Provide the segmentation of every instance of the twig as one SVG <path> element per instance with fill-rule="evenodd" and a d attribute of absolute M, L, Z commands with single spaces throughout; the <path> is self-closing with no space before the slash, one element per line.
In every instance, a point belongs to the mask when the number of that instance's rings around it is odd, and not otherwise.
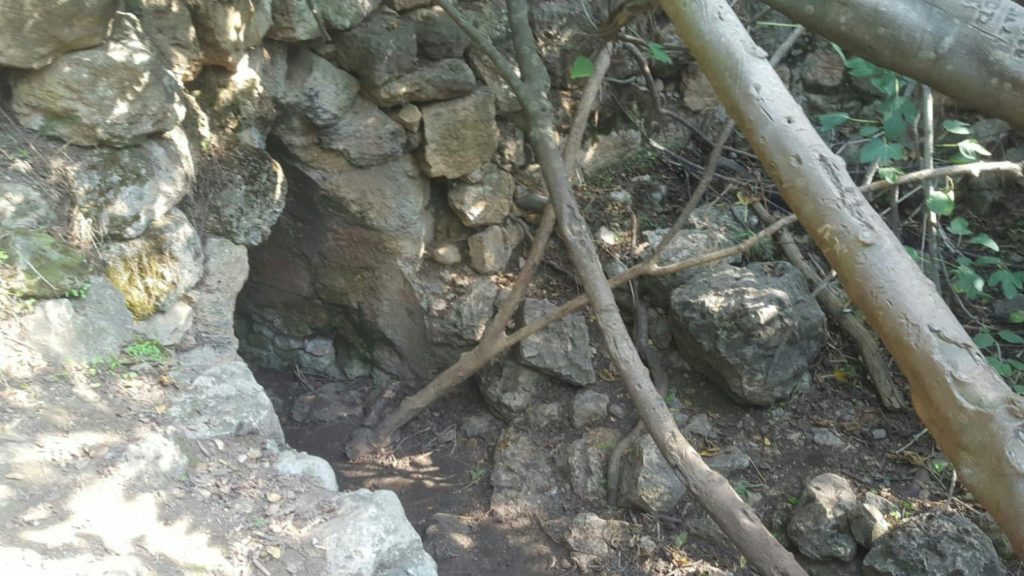
<path fill-rule="evenodd" d="M 995 162 L 980 162 L 929 169 L 920 170 L 902 175 L 891 182 L 883 180 L 873 182 L 867 186 L 863 186 L 859 189 L 865 193 L 872 193 L 892 187 L 918 183 L 932 179 L 967 175 L 976 178 L 984 173 L 993 172 L 1004 172 L 1018 178 L 1024 178 L 1021 164 L 1007 161 L 997 161 Z"/>
<path fill-rule="evenodd" d="M 928 433 L 928 429 L 923 429 L 915 435 L 911 440 L 901 447 L 896 449 L 893 453 L 898 454 L 906 450 L 915 443 L 923 436 Z"/>

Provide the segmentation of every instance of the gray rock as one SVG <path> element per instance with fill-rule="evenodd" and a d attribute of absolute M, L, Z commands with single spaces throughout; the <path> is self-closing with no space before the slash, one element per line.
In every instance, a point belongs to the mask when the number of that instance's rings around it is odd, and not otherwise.
<path fill-rule="evenodd" d="M 576 312 L 552 324 L 544 330 L 523 340 L 519 345 L 520 358 L 524 364 L 577 386 L 585 386 L 595 382 L 596 376 L 591 359 L 590 341 L 586 323 L 583 315 Z M 549 301 L 526 298 L 522 308 L 522 324 L 525 325 L 544 316 L 557 307 Z"/>
<path fill-rule="evenodd" d="M 53 192 L 28 174 L 20 174 L 14 170 L 0 172 L 0 230 L 13 230 L 21 228 L 43 228 L 56 224 L 58 220 L 58 215 L 55 209 L 55 199 L 51 198 Z"/>
<path fill-rule="evenodd" d="M 19 122 L 27 128 L 77 144 L 89 146 L 99 144 L 122 146 L 136 143 L 149 134 L 168 131 L 179 121 L 175 79 L 162 65 L 159 58 L 144 41 L 140 23 L 134 15 L 120 12 L 113 22 L 110 39 L 99 47 L 67 53 L 59 57 L 54 64 L 38 71 L 19 73 L 12 78 L 11 106 Z"/>
<path fill-rule="evenodd" d="M 656 444 L 649 434 L 643 434 L 635 439 L 625 451 L 622 459 L 619 492 L 621 501 L 648 512 L 656 513 L 670 511 L 687 493 L 686 488 L 669 464 L 661 454 Z"/>
<path fill-rule="evenodd" d="M 314 4 L 306 0 L 273 0 L 272 7 L 272 24 L 267 33 L 269 38 L 286 42 L 302 42 L 319 38 L 322 33 L 316 15 L 311 8 Z"/>
<path fill-rule="evenodd" d="M 887 437 L 887 433 L 886 429 L 882 428 L 877 428 L 871 430 L 872 439 L 877 440 L 883 440 Z"/>
<path fill-rule="evenodd" d="M 300 111 L 317 126 L 329 126 L 342 120 L 355 102 L 359 91 L 359 82 L 354 76 L 334 66 L 330 62 L 308 50 L 294 50 L 288 58 L 285 85 L 280 98 L 284 106 Z"/>
<path fill-rule="evenodd" d="M 370 17 L 354 28 L 343 33 L 335 35 L 334 42 L 335 48 L 333 59 L 341 68 L 354 74 L 361 80 L 370 85 L 380 86 L 397 77 L 412 71 L 416 61 L 416 32 L 413 23 L 395 15 L 382 12 Z"/>
<path fill-rule="evenodd" d="M 524 513 L 539 512 L 543 509 L 542 504 L 545 496 L 553 495 L 557 491 L 556 478 L 552 464 L 550 451 L 535 444 L 526 433 L 521 432 L 509 427 L 499 439 L 494 451 L 494 465 L 491 475 L 491 481 L 494 488 L 491 505 L 498 518 L 509 521 L 522 517 Z"/>
<path fill-rule="evenodd" d="M 844 446 L 844 443 L 841 437 L 833 431 L 829 429 L 814 427 L 816 428 L 812 428 L 812 439 L 814 443 L 820 446 L 831 448 L 840 448 Z"/>
<path fill-rule="evenodd" d="M 448 194 L 448 204 L 466 227 L 475 227 L 488 225 L 501 224 L 509 214 L 512 208 L 514 189 L 514 182 L 511 175 L 492 164 L 486 164 L 482 170 L 482 176 L 479 182 L 468 182 L 463 179 L 456 181 L 452 184 Z"/>
<path fill-rule="evenodd" d="M 69 2 L 52 3 L 27 0 L 5 0 L 0 8 L 0 65 L 10 67 L 40 69 L 63 53 L 97 46 L 106 40 L 109 30 L 109 23 L 119 4 L 116 0 L 73 0 Z"/>
<path fill-rule="evenodd" d="M 812 91 L 823 93 L 835 92 L 835 88 L 841 84 L 845 75 L 845 68 L 843 60 L 836 51 L 826 48 L 818 48 L 806 56 L 800 66 L 799 74 L 806 88 Z"/>
<path fill-rule="evenodd" d="M 334 491 L 338 490 L 337 478 L 330 464 L 322 458 L 290 449 L 286 449 L 280 452 L 274 465 L 276 470 L 283 474 L 305 476 L 312 479 L 321 487 L 327 490 Z"/>
<path fill-rule="evenodd" d="M 878 505 L 877 500 L 883 500 L 879 497 L 869 493 L 866 500 L 855 505 L 848 515 L 851 534 L 860 545 L 866 548 L 871 548 L 875 542 L 885 535 L 890 529 L 889 523 L 886 519 L 886 507 Z"/>
<path fill-rule="evenodd" d="M 727 476 L 731 474 L 745 470 L 751 466 L 751 460 L 749 456 L 741 450 L 735 446 L 729 446 L 720 452 L 704 459 L 705 463 L 712 469 L 721 474 Z"/>
<path fill-rule="evenodd" d="M 682 431 L 689 436 L 698 436 L 710 439 L 718 438 L 718 431 L 711 420 L 709 415 L 705 413 L 701 413 L 687 419 Z"/>
<path fill-rule="evenodd" d="M 832 559 L 848 561 L 854 557 L 857 547 L 855 540 L 849 531 L 849 513 L 857 504 L 856 495 L 848 481 L 844 477 L 828 473 L 817 476 L 807 484 L 801 497 L 800 502 L 794 511 L 787 527 L 787 533 L 802 554 L 815 560 Z"/>
<path fill-rule="evenodd" d="M 396 575 L 411 576 L 437 576 L 436 562 L 424 551 L 421 539 L 406 517 L 399 499 L 393 492 L 384 490 L 372 492 L 361 489 L 343 494 L 343 499 L 333 518 L 309 531 L 308 542 L 325 551 L 327 564 L 324 569 L 325 573 L 340 576 Z"/>
<path fill-rule="evenodd" d="M 362 395 L 359 390 L 344 382 L 330 382 L 313 391 L 299 396 L 295 400 L 292 406 L 291 417 L 295 422 L 311 424 L 318 424 L 341 421 L 352 418 L 361 418 L 363 414 Z"/>
<path fill-rule="evenodd" d="M 869 576 L 1001 576 L 1007 572 L 988 538 L 973 524 L 965 518 L 948 513 L 937 512 L 914 516 L 878 540 L 864 559 L 864 575 Z"/>
<path fill-rule="evenodd" d="M 385 5 L 396 11 L 401 12 L 424 6 L 428 6 L 433 3 L 433 0 L 385 0 Z"/>
<path fill-rule="evenodd" d="M 511 420 L 524 411 L 530 406 L 534 396 L 548 381 L 547 377 L 537 372 L 513 362 L 503 362 L 481 374 L 479 388 L 486 402 L 495 414 L 507 420 Z"/>
<path fill-rule="evenodd" d="M 32 312 L 22 320 L 22 341 L 39 351 L 48 362 L 55 366 L 62 366 L 69 362 L 79 362 L 110 358 L 116 355 L 133 339 L 132 318 L 125 304 L 124 297 L 103 277 L 93 277 L 89 279 L 90 287 L 85 298 L 73 301 L 64 299 L 43 301 L 37 304 Z"/>
<path fill-rule="evenodd" d="M 195 310 L 192 334 L 193 338 L 204 345 L 220 350 L 225 355 L 233 355 L 239 346 L 234 331 L 235 316 L 234 314 L 236 298 L 247 278 L 249 270 L 248 255 L 246 248 L 223 238 L 209 237 L 204 244 L 205 259 L 204 264 L 205 273 L 202 279 L 189 294 Z"/>
<path fill-rule="evenodd" d="M 590 390 L 581 390 L 575 394 L 572 406 L 572 422 L 574 427 L 578 428 L 582 428 L 601 421 L 607 417 L 609 400 L 608 395 Z"/>
<path fill-rule="evenodd" d="M 458 347 L 474 344 L 480 340 L 495 311 L 495 304 L 498 294 L 498 287 L 490 277 L 476 278 L 455 297 L 449 287 L 439 287 L 443 295 L 436 295 L 428 305 L 427 328 L 433 342 Z"/>
<path fill-rule="evenodd" d="M 422 106 L 425 143 L 423 150 L 423 161 L 426 174 L 432 177 L 456 178 L 470 173 L 483 165 L 495 152 L 500 137 L 495 118 L 494 98 L 486 92 L 478 92 L 469 96 L 449 101 Z"/>
<path fill-rule="evenodd" d="M 462 421 L 460 428 L 465 435 L 470 438 L 486 438 L 498 431 L 499 421 L 493 417 L 489 412 L 484 414 L 472 415 L 465 417 Z"/>
<path fill-rule="evenodd" d="M 207 439 L 219 436 L 256 434 L 283 443 L 284 439 L 282 429 L 269 399 L 244 362 L 232 362 L 212 367 L 202 373 L 169 409 L 168 413 L 187 438 L 194 439 Z"/>
<path fill-rule="evenodd" d="M 87 285 L 91 269 L 84 254 L 62 240 L 43 232 L 23 229 L 0 233 L 0 248 L 8 257 L 0 265 L 0 281 L 6 290 L 26 298 L 52 298 L 69 297 Z"/>
<path fill-rule="evenodd" d="M 409 72 L 394 78 L 380 85 L 368 85 L 364 92 L 380 107 L 392 107 L 410 102 L 421 103 L 451 99 L 466 95 L 472 92 L 476 86 L 476 79 L 468 65 L 461 59 L 447 59 L 442 61 L 424 63 Z"/>
<path fill-rule="evenodd" d="M 558 459 L 563 460 L 573 490 L 581 499 L 597 502 L 605 502 L 607 498 L 606 483 L 606 475 L 609 457 L 620 439 L 620 435 L 616 430 L 598 427 L 587 431 L 582 438 L 574 441 L 565 447 Z"/>
<path fill-rule="evenodd" d="M 639 132 L 635 130 L 619 130 L 596 138 L 591 144 L 584 149 L 580 156 L 581 160 L 580 165 L 586 174 L 593 175 L 609 170 L 621 165 L 634 157 L 637 150 L 641 149 L 643 140 Z"/>
<path fill-rule="evenodd" d="M 216 2 L 201 2 L 189 3 L 196 32 L 203 50 L 204 63 L 232 69 L 238 64 L 247 49 L 257 46 L 266 34 L 273 21 L 271 0 L 220 0 Z"/>
<path fill-rule="evenodd" d="M 432 252 L 432 258 L 438 263 L 446 265 L 454 265 L 459 263 L 463 260 L 459 249 L 457 245 L 448 243 L 450 244 L 443 244 L 434 248 Z"/>
<path fill-rule="evenodd" d="M 418 132 L 422 121 L 422 113 L 417 105 L 409 104 L 404 104 L 392 117 L 398 122 L 409 132 Z"/>
<path fill-rule="evenodd" d="M 370 102 L 362 97 L 357 97 L 356 101 L 342 118 L 336 123 L 323 127 L 318 131 L 320 144 L 325 148 L 338 151 L 355 167 L 368 167 L 378 165 L 397 158 L 403 153 L 407 135 L 402 127 Z"/>
<path fill-rule="evenodd" d="M 203 55 L 187 4 L 186 0 L 137 0 L 127 4 L 127 9 L 139 18 L 146 36 L 157 52 L 161 55 L 170 71 L 182 82 L 191 82 L 201 69 Z"/>
<path fill-rule="evenodd" d="M 461 60 L 469 43 L 469 39 L 465 34 L 445 12 L 440 6 L 432 6 L 411 11 L 403 15 L 414 22 L 417 39 L 419 56 L 434 60 L 441 60 L 449 58 L 456 58 Z"/>
<path fill-rule="evenodd" d="M 193 208 L 189 213 L 195 223 L 206 232 L 227 238 L 238 244 L 253 246 L 263 243 L 269 235 L 271 227 L 276 222 L 284 207 L 287 190 L 284 174 L 280 165 L 265 151 L 244 146 L 237 146 L 222 151 L 200 164 L 198 176 L 198 188 Z"/>
<path fill-rule="evenodd" d="M 78 208 L 85 217 L 91 220 L 93 236 L 99 240 L 108 238 L 131 239 L 142 235 L 153 222 L 163 217 L 192 191 L 195 180 L 195 172 L 187 138 L 183 130 L 176 128 L 157 138 L 149 138 L 137 146 L 118 149 L 101 147 L 75 155 L 75 176 L 70 185 Z"/>
<path fill-rule="evenodd" d="M 570 549 L 573 561 L 581 569 L 586 571 L 610 559 L 617 549 L 622 548 L 629 545 L 629 523 L 617 520 L 606 520 L 590 512 L 583 512 L 576 515 L 572 520 L 565 534 L 565 540 Z"/>
<path fill-rule="evenodd" d="M 380 0 L 315 0 L 319 10 L 323 17 L 326 26 L 335 30 L 346 30 L 360 23 L 380 5 Z"/>
<path fill-rule="evenodd" d="M 162 217 L 155 221 L 141 237 L 124 242 L 104 245 L 101 252 L 107 265 L 107 275 L 115 286 L 124 294 L 129 308 L 138 320 L 145 318 L 160 310 L 165 310 L 199 281 L 203 274 L 203 252 L 199 237 L 183 213 L 175 208 Z"/>
<path fill-rule="evenodd" d="M 482 79 L 487 88 L 494 96 L 497 110 L 503 114 L 509 114 L 520 111 L 522 107 L 512 90 L 500 75 L 489 58 L 481 53 L 471 45 L 467 52 L 467 60 L 478 78 Z M 519 67 L 514 65 L 517 72 Z"/>
<path fill-rule="evenodd" d="M 538 404 L 530 408 L 527 415 L 529 426 L 534 429 L 541 429 L 546 428 L 556 423 L 562 422 L 567 420 L 567 410 L 560 402 L 545 402 L 547 403 Z"/>
<path fill-rule="evenodd" d="M 1024 294 L 1011 299 L 998 299 L 993 304 L 993 318 L 1000 322 L 1009 323 L 1014 318 L 1014 314 L 1024 319 Z"/>
<path fill-rule="evenodd" d="M 686 260 L 730 245 L 728 237 L 720 230 L 696 230 L 682 229 L 675 237 L 659 259 L 659 265 L 667 265 Z M 740 261 L 738 257 L 725 259 L 702 266 L 686 269 L 675 274 L 643 277 L 640 282 L 643 289 L 653 297 L 654 303 L 660 306 L 668 307 L 674 289 L 690 281 L 707 275 L 713 271 L 728 267 L 728 263 Z M 650 247 L 641 254 L 645 258 L 649 257 L 665 236 L 667 228 L 642 232 Z"/>
<path fill-rule="evenodd" d="M 719 384 L 739 402 L 758 405 L 767 405 L 790 396 L 796 391 L 809 386 L 808 364 L 816 357 L 824 342 L 825 317 L 806 287 L 805 279 L 793 266 L 785 262 L 753 264 L 744 269 L 719 268 L 675 289 L 672 294 L 672 316 L 675 341 L 683 357 L 709 379 Z"/>
<path fill-rule="evenodd" d="M 501 226 L 489 226 L 482 231 L 471 236 L 468 241 L 471 264 L 474 270 L 482 274 L 488 274 L 501 271 L 505 268 L 511 256 L 512 249 L 507 242 L 505 231 Z"/>
<path fill-rule="evenodd" d="M 970 126 L 971 134 L 983 144 L 991 148 L 995 146 L 1003 143 L 1010 132 L 1011 127 L 1006 121 L 998 118 L 984 118 L 976 122 Z"/>
<path fill-rule="evenodd" d="M 135 329 L 146 339 L 154 340 L 164 346 L 175 346 L 180 343 L 188 331 L 192 328 L 193 320 L 193 307 L 182 301 L 177 301 L 167 311 L 157 313 L 142 321 L 137 323 Z"/>
<path fill-rule="evenodd" d="M 427 527 L 425 534 L 424 547 L 435 559 L 448 559 L 461 557 L 471 553 L 475 546 L 474 536 L 476 532 L 472 519 L 443 513 L 436 513 L 433 518 L 431 525 Z"/>
<path fill-rule="evenodd" d="M 242 144 L 257 148 L 265 148 L 267 135 L 273 125 L 277 113 L 274 104 L 277 86 L 263 83 L 281 72 L 283 55 L 256 47 L 247 53 L 234 71 L 212 66 L 205 67 L 191 86 L 191 93 L 206 115 L 210 133 L 201 135 L 202 150 L 194 155 L 198 160 L 207 152 L 215 152 L 217 148 Z"/>

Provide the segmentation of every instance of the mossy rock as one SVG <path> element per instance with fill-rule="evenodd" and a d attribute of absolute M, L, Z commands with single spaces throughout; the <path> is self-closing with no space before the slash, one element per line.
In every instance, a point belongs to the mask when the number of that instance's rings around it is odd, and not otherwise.
<path fill-rule="evenodd" d="M 82 253 L 65 242 L 43 232 L 22 229 L 3 233 L 0 237 L 0 249 L 7 257 L 0 257 L 0 287 L 23 297 L 32 298 L 57 298 L 71 296 L 88 284 L 90 265 Z"/>

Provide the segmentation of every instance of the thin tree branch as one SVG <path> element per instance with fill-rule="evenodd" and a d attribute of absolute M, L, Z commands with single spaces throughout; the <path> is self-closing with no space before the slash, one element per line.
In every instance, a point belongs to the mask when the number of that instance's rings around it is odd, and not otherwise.
<path fill-rule="evenodd" d="M 985 173 L 994 172 L 1003 172 L 1019 178 L 1024 178 L 1021 164 L 1007 161 L 998 161 L 994 162 L 977 162 L 968 164 L 954 165 L 937 168 L 920 170 L 903 175 L 890 182 L 883 180 L 873 182 L 859 189 L 865 193 L 872 193 L 892 187 L 918 183 L 928 180 L 940 178 L 967 175 L 976 178 Z"/>

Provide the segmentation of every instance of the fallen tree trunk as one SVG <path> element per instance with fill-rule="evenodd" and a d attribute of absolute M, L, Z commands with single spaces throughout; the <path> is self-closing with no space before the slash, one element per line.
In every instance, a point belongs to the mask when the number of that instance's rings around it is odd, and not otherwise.
<path fill-rule="evenodd" d="M 796 22 L 877 64 L 917 80 L 979 111 L 1002 118 L 1019 128 L 1024 128 L 1024 8 L 1008 0 L 989 0 L 974 2 L 958 0 L 761 0 L 766 4 L 783 13 Z"/>
<path fill-rule="evenodd" d="M 1024 399 L 1014 394 L 990 366 L 962 326 L 846 172 L 844 163 L 830 150 L 724 0 L 660 0 L 680 36 L 692 52 L 728 111 L 745 135 L 785 199 L 837 273 L 850 298 L 882 340 L 910 382 L 913 405 L 942 450 L 955 465 L 961 479 L 1008 536 L 1018 554 L 1024 556 L 1024 418 Z M 841 20 L 835 12 L 822 10 L 830 19 Z M 906 19 L 894 16 L 892 21 L 907 27 Z M 888 47 L 896 53 L 907 54 L 909 49 Z M 869 26 L 863 24 L 858 29 L 867 34 Z M 907 2 L 895 5 L 907 12 Z M 911 37 L 906 27 L 901 33 Z"/>

